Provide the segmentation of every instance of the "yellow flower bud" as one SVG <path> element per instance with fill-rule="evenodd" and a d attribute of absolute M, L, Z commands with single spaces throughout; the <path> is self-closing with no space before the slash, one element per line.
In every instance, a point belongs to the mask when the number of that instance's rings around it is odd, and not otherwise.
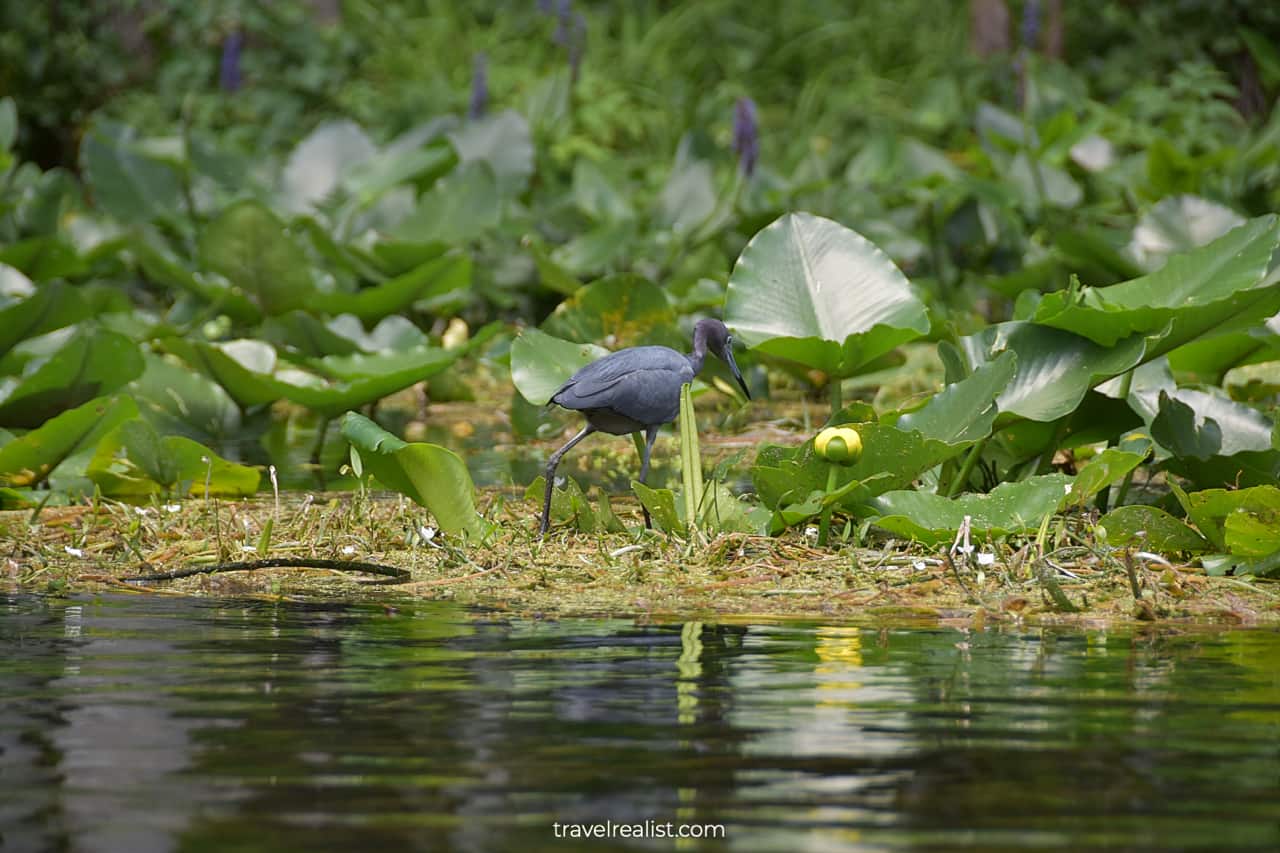
<path fill-rule="evenodd" d="M 844 426 L 842 427 L 829 427 L 820 431 L 815 440 L 815 450 L 820 457 L 828 461 L 848 466 L 856 463 L 862 454 L 862 444 L 859 433 L 852 427 Z"/>

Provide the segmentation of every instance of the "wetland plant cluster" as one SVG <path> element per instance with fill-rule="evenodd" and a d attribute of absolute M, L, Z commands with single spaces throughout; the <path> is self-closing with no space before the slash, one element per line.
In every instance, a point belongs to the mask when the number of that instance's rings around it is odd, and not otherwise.
<path fill-rule="evenodd" d="M 571 371 L 612 348 L 651 342 L 683 347 L 698 316 L 721 315 L 745 347 L 739 358 L 763 396 L 809 395 L 829 402 L 827 423 L 862 450 L 839 459 L 804 435 L 736 461 L 751 480 L 748 495 L 731 492 L 724 468 L 671 490 L 635 487 L 658 526 L 685 537 L 706 529 L 778 534 L 817 522 L 824 542 L 879 533 L 938 546 L 965 529 L 988 540 L 1042 534 L 1062 514 L 1084 514 L 1109 546 L 1201 555 L 1214 572 L 1280 573 L 1280 437 L 1274 412 L 1280 381 L 1280 112 L 1268 106 L 1280 84 L 1268 13 L 1239 11 L 1225 43 L 1253 64 L 1248 93 L 1181 32 L 1147 47 L 1152 75 L 1132 74 L 1138 49 L 1105 48 L 1088 62 L 1038 53 L 1041 20 L 1011 55 L 968 56 L 962 15 L 944 15 L 913 44 L 894 36 L 915 4 L 872 3 L 856 14 L 801 4 L 633 4 L 624 10 L 567 3 L 489 6 L 433 16 L 410 3 L 345 3 L 342 23 L 314 23 L 300 4 L 256 5 L 206 21 L 190 9 L 174 18 L 169 37 L 205 33 L 187 53 L 166 42 L 148 48 L 150 82 L 76 113 L 74 158 L 32 154 L 50 115 L 34 96 L 0 99 L 0 505 L 9 510 L 97 497 L 128 502 L 256 494 L 270 465 L 289 483 L 377 481 L 427 506 L 444 532 L 478 541 L 494 532 L 478 513 L 466 461 L 442 446 L 396 438 L 388 400 L 415 386 L 437 401 L 493 392 L 481 375 L 516 387 L 509 418 L 518 440 L 544 436 L 556 423 L 539 407 Z M 605 498 L 595 507 L 571 479 L 555 497 L 555 515 L 583 530 L 624 530 Z M 869 395 L 867 376 L 885 378 L 914 358 L 936 379 L 918 393 Z M 1104 15 L 1103 34 L 1171 23 L 1157 9 Z M 714 373 L 691 390 L 737 393 Z M 704 54 L 709 33 L 724 45 L 715 62 Z"/>

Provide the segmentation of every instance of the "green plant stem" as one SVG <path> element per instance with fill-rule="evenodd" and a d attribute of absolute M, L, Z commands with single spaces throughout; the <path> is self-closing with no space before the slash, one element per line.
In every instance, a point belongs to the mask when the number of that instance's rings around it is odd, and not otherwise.
<path fill-rule="evenodd" d="M 829 390 L 831 405 L 831 422 L 834 422 L 835 416 L 843 409 L 842 380 L 840 377 L 833 376 L 829 378 Z"/>
<path fill-rule="evenodd" d="M 1120 484 L 1111 487 L 1109 492 L 1112 497 L 1107 504 L 1098 508 L 1104 512 L 1111 506 L 1122 506 L 1132 483 L 1134 470 L 1130 469 L 1125 475 Z M 1130 370 L 1123 375 L 1121 382 L 1119 398 L 1127 403 L 1130 392 L 1134 371 Z"/>
<path fill-rule="evenodd" d="M 831 518 L 835 505 L 828 504 L 823 507 L 820 517 L 820 525 L 818 543 L 819 547 L 825 547 L 828 542 Z M 829 494 L 835 490 L 837 478 L 837 464 L 829 464 L 826 488 L 825 493 Z"/>
<path fill-rule="evenodd" d="M 991 436 L 982 439 L 971 448 L 960 469 L 950 483 L 945 497 L 953 498 L 965 485 Z"/>

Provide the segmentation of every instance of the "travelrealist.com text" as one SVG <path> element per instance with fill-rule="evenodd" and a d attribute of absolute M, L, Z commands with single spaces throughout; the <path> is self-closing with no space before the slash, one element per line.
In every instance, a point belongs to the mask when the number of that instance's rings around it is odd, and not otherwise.
<path fill-rule="evenodd" d="M 642 822 L 616 822 L 608 820 L 604 822 L 588 823 L 553 823 L 553 830 L 555 838 L 582 839 L 623 838 L 644 839 L 672 838 L 721 839 L 726 838 L 725 827 L 721 824 L 691 824 L 646 820 Z"/>

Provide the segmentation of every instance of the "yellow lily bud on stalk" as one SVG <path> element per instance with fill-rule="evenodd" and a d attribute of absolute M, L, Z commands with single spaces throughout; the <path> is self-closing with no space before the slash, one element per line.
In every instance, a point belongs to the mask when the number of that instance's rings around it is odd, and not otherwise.
<path fill-rule="evenodd" d="M 824 428 L 815 439 L 815 451 L 822 459 L 846 466 L 851 466 L 857 462 L 862 452 L 862 443 L 859 433 L 850 426 Z"/>

